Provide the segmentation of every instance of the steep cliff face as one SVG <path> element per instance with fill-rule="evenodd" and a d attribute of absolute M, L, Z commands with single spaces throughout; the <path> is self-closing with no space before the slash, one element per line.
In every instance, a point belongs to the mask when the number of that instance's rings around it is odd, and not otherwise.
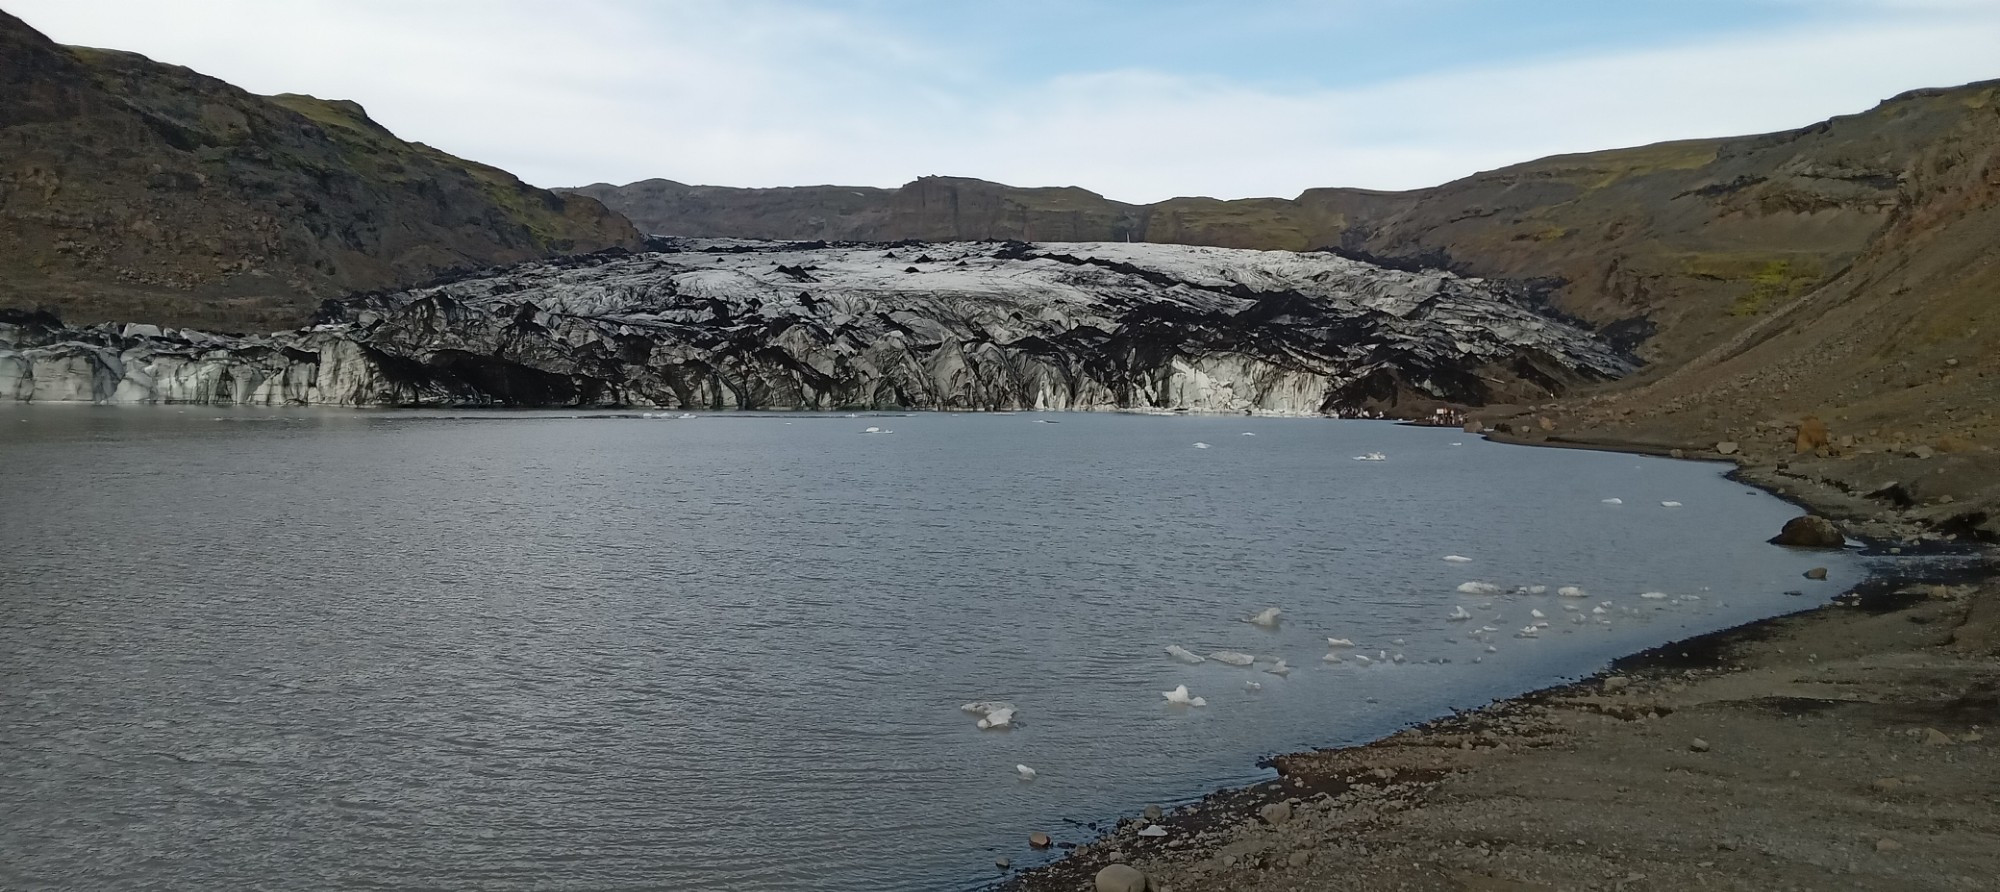
<path fill-rule="evenodd" d="M 238 327 L 297 325 L 324 296 L 415 281 L 449 269 L 639 244 L 630 223 L 589 198 L 560 195 L 528 186 L 509 174 L 400 139 L 370 119 L 358 104 L 294 95 L 260 97 L 192 71 L 123 52 L 58 46 L 13 17 L 0 12 L 0 305 L 49 307 L 80 321 L 114 318 Z"/>
<path fill-rule="evenodd" d="M 1680 142 L 1542 159 L 1407 193 L 1314 188 L 1293 199 L 1175 199 L 1148 206 L 1125 205 L 1082 190 L 1028 190 L 969 180 L 925 178 L 897 190 L 705 190 L 703 206 L 660 199 L 665 193 L 601 185 L 585 189 L 653 233 L 777 238 L 830 237 L 865 239 L 1018 237 L 1150 242 L 1296 250 L 1334 248 L 1397 265 L 1428 265 L 1476 276 L 1541 282 L 1558 308 L 1642 345 L 1643 357 L 1672 369 L 1836 276 L 1874 243 L 1896 210 L 1918 200 L 1939 142 L 1979 128 L 1992 114 L 1998 82 L 1901 95 L 1869 111 L 1782 134 Z M 816 203 L 831 191 L 845 196 L 838 214 L 821 213 Z"/>
<path fill-rule="evenodd" d="M 234 338 L 132 325 L 69 329 L 44 316 L 0 317 L 0 398 L 35 401 L 300 403 L 347 405 L 635 405 L 685 408 L 1174 409 L 1298 414 L 1380 412 L 1425 418 L 1440 404 L 1543 399 L 1630 371 L 1629 358 L 1502 287 L 1441 272 L 1398 272 L 1335 256 L 1116 243 L 1084 244 L 969 243 L 830 246 L 723 241 L 677 243 L 655 254 L 612 254 L 520 266 L 416 289 L 329 301 L 311 329 L 259 338 Z"/>

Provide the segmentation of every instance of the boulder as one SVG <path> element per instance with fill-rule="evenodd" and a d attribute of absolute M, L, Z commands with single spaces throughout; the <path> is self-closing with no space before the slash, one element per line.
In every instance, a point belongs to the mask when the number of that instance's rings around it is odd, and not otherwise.
<path fill-rule="evenodd" d="M 1808 416 L 1800 423 L 1795 440 L 1795 452 L 1802 453 L 1813 452 L 1827 447 L 1830 442 L 1829 432 L 1824 422 L 1813 416 Z"/>
<path fill-rule="evenodd" d="M 1786 523 L 1777 537 L 1771 540 L 1774 544 L 1807 548 L 1840 548 L 1845 546 L 1845 539 L 1838 527 L 1825 518 L 1814 515 L 1806 515 L 1791 519 Z"/>
<path fill-rule="evenodd" d="M 1689 750 L 1693 752 L 1702 753 L 1709 752 L 1712 748 L 1710 743 L 1704 739 L 1700 738 L 1694 738 L 1689 745 Z"/>
<path fill-rule="evenodd" d="M 1283 824 L 1292 819 L 1292 808 L 1288 802 L 1278 802 L 1263 806 L 1258 812 L 1266 823 L 1273 825 Z"/>
<path fill-rule="evenodd" d="M 1141 813 L 1149 821 L 1157 822 L 1162 819 L 1164 812 L 1162 808 L 1156 804 L 1148 804 Z"/>
<path fill-rule="evenodd" d="M 1095 875 L 1094 884 L 1095 892 L 1147 892 L 1152 888 L 1149 878 L 1142 872 L 1128 865 L 1122 864 L 1112 864 L 1103 868 Z"/>
<path fill-rule="evenodd" d="M 1738 443 L 1733 441 L 1723 441 L 1716 444 L 1715 451 L 1723 455 L 1734 455 L 1739 451 L 1740 447 Z"/>
<path fill-rule="evenodd" d="M 1031 847 L 1038 849 L 1044 849 L 1049 847 L 1052 843 L 1051 838 L 1044 832 L 1037 831 L 1032 833 L 1029 838 Z"/>
<path fill-rule="evenodd" d="M 1462 428 L 1463 432 L 1476 434 L 1484 432 L 1484 425 L 1478 421 L 1467 421 Z"/>
<path fill-rule="evenodd" d="M 1825 580 L 1828 575 L 1828 569 L 1824 567 L 1816 567 L 1810 569 L 1803 574 L 1804 578 L 1815 580 Z"/>

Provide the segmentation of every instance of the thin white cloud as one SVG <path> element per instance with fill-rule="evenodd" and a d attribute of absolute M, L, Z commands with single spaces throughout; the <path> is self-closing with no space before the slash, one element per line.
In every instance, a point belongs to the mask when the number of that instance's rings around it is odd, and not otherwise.
<path fill-rule="evenodd" d="M 1158 70 L 1099 71 L 1018 84 L 1000 82 L 946 48 L 823 9 L 773 2 L 583 0 L 562 4 L 444 0 L 416 3 L 379 0 L 197 0 L 169 5 L 139 0 L 13 0 L 8 8 L 62 41 L 132 49 L 213 74 L 259 92 L 295 91 L 358 100 L 398 134 L 509 169 L 544 186 L 660 177 L 727 185 L 897 184 L 927 173 L 967 175 L 1026 185 L 1082 185 L 1124 200 L 1147 201 L 1181 194 L 1290 196 L 1309 186 L 1416 187 L 1542 155 L 1683 138 L 1781 129 L 1856 110 L 1901 90 L 2000 76 L 2000 4 L 1959 0 L 1842 0 L 1858 10 L 1845 23 L 1743 34 L 1637 52 L 1606 53 L 1450 72 L 1335 90 L 1285 90 Z"/>

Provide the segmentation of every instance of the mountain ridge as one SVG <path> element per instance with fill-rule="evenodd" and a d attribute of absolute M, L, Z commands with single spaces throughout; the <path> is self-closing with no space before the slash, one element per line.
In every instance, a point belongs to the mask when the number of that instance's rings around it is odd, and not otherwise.
<path fill-rule="evenodd" d="M 641 240 L 627 220 L 590 199 L 537 189 L 500 170 L 401 139 L 370 118 L 359 103 L 293 94 L 258 96 L 199 72 L 123 51 L 58 45 L 14 16 L 0 12 L 0 220 L 0 303 L 46 308 L 79 321 L 118 319 L 240 328 L 297 324 L 320 300 L 352 290 L 395 286 L 444 271 L 615 247 L 637 248 Z"/>

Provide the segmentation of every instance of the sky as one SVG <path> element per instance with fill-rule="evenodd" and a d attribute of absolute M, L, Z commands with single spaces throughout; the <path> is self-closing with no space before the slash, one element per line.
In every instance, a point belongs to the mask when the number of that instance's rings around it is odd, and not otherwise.
<path fill-rule="evenodd" d="M 1123 201 L 1148 202 L 1181 195 L 1290 197 L 1311 186 L 1413 189 L 1536 157 L 1677 139 L 1775 131 L 1861 110 L 1904 90 L 2000 77 L 2000 0 L 1066 0 L 649 0 L 0 0 L 0 6 L 62 43 L 125 49 L 222 78 L 257 93 L 295 92 L 357 101 L 397 135 L 503 168 L 544 187 L 663 178 L 713 186 L 897 185 L 927 174 L 971 176 L 1025 186 L 1078 185 Z"/>

